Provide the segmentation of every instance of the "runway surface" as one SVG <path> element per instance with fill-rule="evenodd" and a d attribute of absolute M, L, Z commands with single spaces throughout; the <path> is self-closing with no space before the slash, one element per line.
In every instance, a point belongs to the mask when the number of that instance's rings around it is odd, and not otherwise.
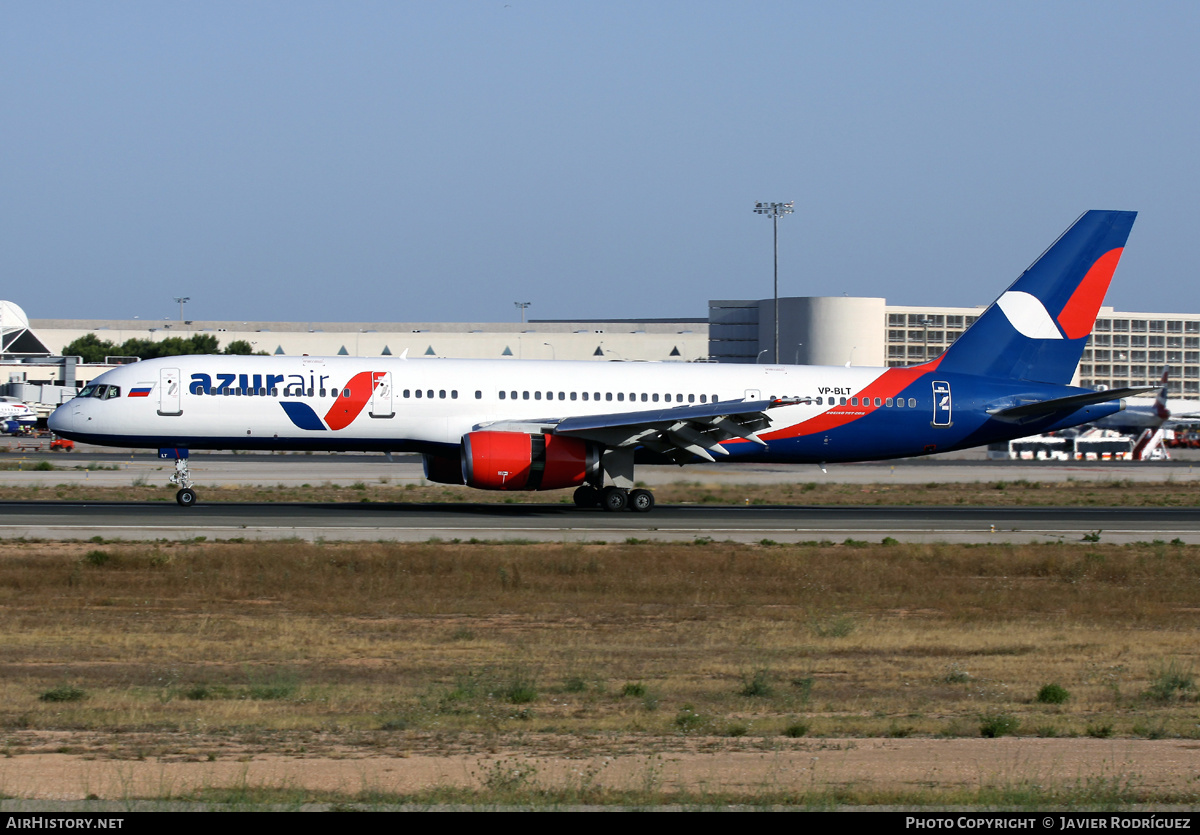
<path fill-rule="evenodd" d="M 690 540 L 700 536 L 741 541 L 882 540 L 974 542 L 1080 541 L 1097 530 L 1106 542 L 1164 539 L 1200 543 L 1200 509 L 1059 508 L 765 507 L 659 506 L 649 515 L 578 510 L 568 505 L 524 503 L 518 493 L 513 504 L 242 504 L 205 502 L 206 491 L 223 486 L 382 483 L 397 485 L 424 483 L 419 456 L 349 455 L 201 454 L 191 459 L 201 503 L 188 511 L 175 505 L 167 481 L 174 465 L 144 451 L 118 451 L 84 447 L 72 455 L 10 451 L 0 454 L 0 463 L 20 469 L 0 469 L 0 485 L 44 487 L 69 483 L 119 487 L 140 483 L 162 486 L 164 502 L 126 503 L 0 502 L 0 536 L 47 539 L 157 539 L 218 538 L 334 540 L 523 539 L 557 541 Z M 1191 451 L 1162 463 L 990 461 L 979 450 L 921 459 L 829 466 L 748 464 L 638 467 L 638 478 L 651 486 L 683 481 L 701 484 L 830 482 L 910 484 L 1015 481 L 1200 482 L 1198 453 Z M 32 470 L 41 461 L 51 462 L 54 470 Z"/>
<path fill-rule="evenodd" d="M 1200 543 L 1200 508 L 1073 508 L 727 507 L 660 505 L 650 514 L 615 513 L 544 504 L 333 504 L 201 504 L 186 510 L 172 503 L 0 502 L 0 535 L 10 538 L 88 539 L 95 536 L 122 540 L 187 539 L 280 539 L 372 541 L 417 541 L 458 539 L 621 542 L 627 540 L 689 541 L 700 537 L 748 543 L 768 539 L 778 542 L 858 540 L 876 543 L 889 536 L 901 541 L 968 542 L 1094 541 L 1121 542 L 1182 539 L 1186 543 Z"/>

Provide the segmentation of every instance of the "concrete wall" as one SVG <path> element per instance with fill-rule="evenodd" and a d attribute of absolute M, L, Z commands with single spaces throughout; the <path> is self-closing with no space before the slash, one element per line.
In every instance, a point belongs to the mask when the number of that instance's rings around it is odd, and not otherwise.
<path fill-rule="evenodd" d="M 51 350 L 58 353 L 83 334 L 94 333 L 98 338 L 119 344 L 131 338 L 158 340 L 201 333 L 216 336 L 222 348 L 237 340 L 249 342 L 254 350 L 270 354 L 336 356 L 398 356 L 407 350 L 409 356 L 533 359 L 691 361 L 708 358 L 708 328 L 706 322 L 625 322 L 504 324 L 500 323 L 337 323 L 197 322 L 190 324 L 130 321 L 34 320 L 31 325 Z"/>

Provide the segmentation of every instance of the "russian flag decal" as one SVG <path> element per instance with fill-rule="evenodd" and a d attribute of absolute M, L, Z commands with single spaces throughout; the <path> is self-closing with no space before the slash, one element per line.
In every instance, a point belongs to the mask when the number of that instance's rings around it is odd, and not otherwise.
<path fill-rule="evenodd" d="M 151 385 L 146 387 L 139 387 L 131 388 L 127 397 L 148 397 L 152 389 Z"/>

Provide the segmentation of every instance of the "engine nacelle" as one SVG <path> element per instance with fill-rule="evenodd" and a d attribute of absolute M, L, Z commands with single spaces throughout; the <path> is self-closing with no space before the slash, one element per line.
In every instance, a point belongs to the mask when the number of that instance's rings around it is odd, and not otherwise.
<path fill-rule="evenodd" d="M 548 434 L 533 434 L 484 430 L 469 433 L 463 437 L 461 449 L 463 481 L 471 487 L 494 490 L 545 490 L 576 487 L 599 473 L 600 449 L 596 444 L 579 439 Z"/>

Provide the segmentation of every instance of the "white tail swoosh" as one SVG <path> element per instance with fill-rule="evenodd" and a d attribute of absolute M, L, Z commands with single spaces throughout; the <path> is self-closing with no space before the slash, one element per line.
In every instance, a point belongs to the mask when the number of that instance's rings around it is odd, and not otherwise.
<path fill-rule="evenodd" d="M 1019 291 L 1007 291 L 996 302 L 1015 329 L 1023 336 L 1034 339 L 1063 339 L 1062 333 L 1047 311 L 1041 301 L 1031 294 Z"/>

